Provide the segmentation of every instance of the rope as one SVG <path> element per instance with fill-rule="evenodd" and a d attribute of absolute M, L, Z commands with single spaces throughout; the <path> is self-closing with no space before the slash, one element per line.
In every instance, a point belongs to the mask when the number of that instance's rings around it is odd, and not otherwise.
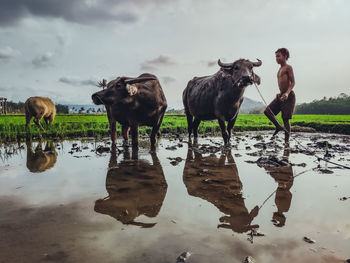
<path fill-rule="evenodd" d="M 314 155 L 318 160 L 322 160 L 324 161 L 340 167 L 342 167 L 346 169 L 350 169 L 350 167 L 348 166 L 347 166 L 333 162 L 317 155 L 316 156 L 315 152 L 312 152 Z M 254 81 L 254 84 L 259 94 L 266 106 L 272 114 L 273 117 L 274 115 L 275 120 L 279 123 L 278 119 L 275 116 L 270 108 L 267 104 L 260 91 L 258 87 Z M 310 152 L 307 148 L 302 145 L 298 140 L 292 137 L 291 138 L 305 150 L 308 152 Z M 289 131 L 282 125 L 280 124 L 283 128 L 284 131 L 290 135 L 291 135 Z"/>

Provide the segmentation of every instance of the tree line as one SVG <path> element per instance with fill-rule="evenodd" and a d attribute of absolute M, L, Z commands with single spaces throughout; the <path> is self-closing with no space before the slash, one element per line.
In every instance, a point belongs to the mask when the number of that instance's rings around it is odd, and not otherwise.
<path fill-rule="evenodd" d="M 324 98 L 320 100 L 315 100 L 310 103 L 304 103 L 296 106 L 295 113 L 296 114 L 318 114 L 341 115 L 350 115 L 350 96 L 344 93 L 341 93 L 338 97 Z"/>
<path fill-rule="evenodd" d="M 12 101 L 8 101 L 7 104 L 7 113 L 25 113 L 24 104 L 24 102 L 17 102 L 17 103 Z M 69 109 L 68 106 L 60 104 L 56 104 L 56 112 L 59 113 L 69 113 Z"/>

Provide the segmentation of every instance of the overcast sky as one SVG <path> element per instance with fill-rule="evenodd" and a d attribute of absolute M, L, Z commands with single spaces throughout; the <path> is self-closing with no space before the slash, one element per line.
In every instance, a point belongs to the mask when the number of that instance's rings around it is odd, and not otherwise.
<path fill-rule="evenodd" d="M 350 94 L 349 76 L 350 68 L 350 1 L 346 0 L 239 0 L 71 0 L 0 0 L 0 96 L 15 101 L 25 101 L 28 97 L 37 95 L 50 97 L 57 103 L 90 104 L 92 92 L 99 90 L 94 84 L 103 78 L 110 80 L 119 76 L 128 76 L 135 77 L 145 72 L 153 73 L 159 77 L 168 101 L 169 108 L 182 108 L 182 91 L 192 77 L 214 74 L 219 68 L 216 62 L 219 58 L 226 62 L 232 62 L 240 58 L 254 60 L 258 58 L 263 61 L 263 65 L 254 71 L 262 78 L 261 92 L 269 102 L 278 91 L 276 75 L 279 66 L 275 62 L 275 50 L 281 47 L 288 47 L 291 56 L 288 62 L 293 66 L 296 82 L 295 90 L 298 103 L 307 102 L 327 96 L 336 96 L 343 92 Z M 254 86 L 249 86 L 244 96 L 261 101 Z"/>

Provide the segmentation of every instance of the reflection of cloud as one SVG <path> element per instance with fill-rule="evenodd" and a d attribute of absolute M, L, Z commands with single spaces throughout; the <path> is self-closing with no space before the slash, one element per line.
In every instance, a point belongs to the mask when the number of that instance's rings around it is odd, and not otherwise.
<path fill-rule="evenodd" d="M 141 64 L 141 69 L 144 70 L 148 70 L 150 71 L 157 70 L 159 67 L 172 65 L 176 63 L 169 57 L 167 56 L 160 55 L 160 56 L 154 59 L 146 61 L 145 62 Z"/>
<path fill-rule="evenodd" d="M 8 46 L 4 48 L 0 48 L 0 61 L 6 61 L 11 59 L 19 55 L 21 53 L 17 50 L 14 50 L 14 49 Z"/>
<path fill-rule="evenodd" d="M 28 16 L 32 16 L 54 18 L 60 18 L 70 22 L 74 22 L 82 24 L 111 23 L 115 22 L 124 23 L 132 23 L 138 20 L 138 15 L 135 11 L 144 9 L 145 5 L 153 5 L 169 1 L 149 0 L 145 1 L 135 0 L 120 0 L 116 1 L 108 0 L 91 1 L 81 0 L 62 0 L 58 1 L 36 0 L 18 0 L 14 1 L 0 1 L 0 25 L 5 26 L 13 25 L 17 23 Z"/>
<path fill-rule="evenodd" d="M 72 77 L 62 77 L 57 81 L 67 84 L 77 86 L 96 86 L 97 83 L 97 79 L 94 78 L 86 79 L 83 80 L 78 78 Z"/>
<path fill-rule="evenodd" d="M 38 56 L 32 60 L 32 64 L 36 67 L 39 68 L 52 66 L 51 62 L 52 56 L 53 58 L 53 53 L 49 52 L 46 53 Z"/>

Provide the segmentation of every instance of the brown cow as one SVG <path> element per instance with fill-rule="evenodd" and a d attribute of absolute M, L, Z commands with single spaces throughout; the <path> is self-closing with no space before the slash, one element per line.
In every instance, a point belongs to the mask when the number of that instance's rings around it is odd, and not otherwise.
<path fill-rule="evenodd" d="M 40 123 L 41 118 L 42 119 L 43 117 L 45 121 L 47 126 L 53 122 L 56 114 L 56 107 L 54 103 L 49 98 L 45 97 L 31 97 L 26 100 L 25 104 L 26 124 L 27 130 L 29 127 L 30 121 L 34 116 L 34 123 L 42 130 L 44 130 Z"/>

